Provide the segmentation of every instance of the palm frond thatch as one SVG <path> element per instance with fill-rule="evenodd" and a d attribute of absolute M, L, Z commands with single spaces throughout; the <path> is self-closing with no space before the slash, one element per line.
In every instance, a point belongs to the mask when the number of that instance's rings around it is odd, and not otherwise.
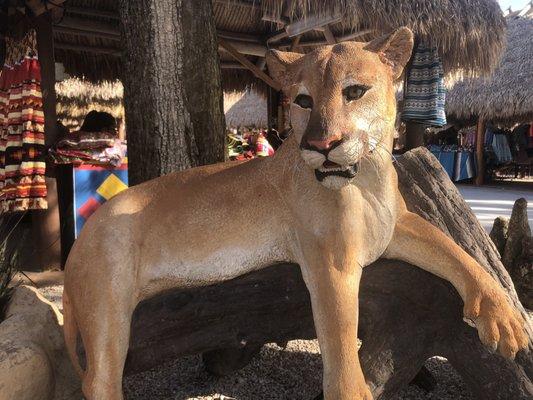
<path fill-rule="evenodd" d="M 65 126 L 71 130 L 75 130 L 80 126 L 88 112 L 92 110 L 108 112 L 120 121 L 124 118 L 123 95 L 123 87 L 121 81 L 104 81 L 97 84 L 81 79 L 74 78 L 68 79 L 56 84 L 57 103 L 56 108 L 58 118 Z"/>
<path fill-rule="evenodd" d="M 443 61 L 445 71 L 450 72 L 459 68 L 469 72 L 489 72 L 498 61 L 504 44 L 505 28 L 505 20 L 498 4 L 495 0 L 407 0 L 295 0 L 291 2 L 289 13 L 292 17 L 304 18 L 308 15 L 339 13 L 343 14 L 343 25 L 350 30 L 360 30 L 371 29 L 382 35 L 402 26 L 408 26 L 426 43 L 437 46 Z M 261 5 L 264 10 L 279 16 L 283 12 L 284 2 L 273 0 L 262 0 Z"/>
<path fill-rule="evenodd" d="M 229 92 L 224 93 L 224 109 L 226 120 L 226 126 L 229 128 L 239 127 L 241 126 L 263 128 L 267 127 L 267 103 L 265 97 L 254 91 L 243 91 L 239 92 Z"/>
<path fill-rule="evenodd" d="M 58 119 L 70 130 L 78 129 L 87 113 L 92 110 L 108 112 L 116 118 L 121 120 L 124 116 L 123 93 L 123 84 L 119 81 L 106 81 L 95 83 L 75 78 L 71 78 L 56 84 L 57 106 Z M 267 127 L 267 108 L 264 93 L 266 89 L 251 77 L 247 91 L 224 91 L 224 108 L 228 127 L 248 126 Z M 240 77 L 242 82 L 243 76 L 236 76 L 235 81 Z"/>
<path fill-rule="evenodd" d="M 517 17 L 508 20 L 507 45 L 500 63 L 492 75 L 486 78 L 468 78 L 456 82 L 448 92 L 446 103 L 447 114 L 457 120 L 471 120 L 478 117 L 487 120 L 498 122 L 530 122 L 533 118 L 533 19 Z"/>
<path fill-rule="evenodd" d="M 446 72 L 450 73 L 459 68 L 469 73 L 489 72 L 497 62 L 502 49 L 505 32 L 505 21 L 496 0 L 303 0 L 285 1 L 279 0 L 217 0 L 212 3 L 215 21 L 218 31 L 254 37 L 260 42 L 265 42 L 268 37 L 281 28 L 278 24 L 264 20 L 265 13 L 273 20 L 282 16 L 291 22 L 322 14 L 341 14 L 343 20 L 331 24 L 330 28 L 337 37 L 354 32 L 373 31 L 357 39 L 364 40 L 391 31 L 403 25 L 409 26 L 422 40 L 438 47 Z M 119 79 L 124 69 L 123 44 L 116 28 L 117 36 L 110 38 L 87 36 L 56 30 L 54 34 L 56 61 L 64 63 L 67 73 L 95 81 Z M 119 21 L 118 2 L 111 0 L 69 0 L 66 9 L 67 16 L 79 17 L 73 9 L 78 7 L 103 11 L 117 17 L 113 18 L 94 16 L 83 17 L 90 22 L 111 25 Z M 324 40 L 323 33 L 312 30 L 304 33 L 301 40 L 306 41 Z M 269 48 L 283 45 L 286 39 L 278 43 L 269 43 Z M 95 53 L 85 49 L 92 49 L 101 49 Z"/>

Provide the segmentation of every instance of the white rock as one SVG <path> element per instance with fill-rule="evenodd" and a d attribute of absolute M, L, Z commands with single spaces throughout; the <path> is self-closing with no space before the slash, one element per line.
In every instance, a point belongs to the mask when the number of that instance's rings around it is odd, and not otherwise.
<path fill-rule="evenodd" d="M 66 400 L 81 399 L 80 382 L 71 364 L 65 349 L 62 329 L 63 317 L 56 307 L 42 296 L 37 289 L 27 286 L 20 286 L 15 289 L 7 309 L 5 320 L 0 323 L 0 400 Z"/>

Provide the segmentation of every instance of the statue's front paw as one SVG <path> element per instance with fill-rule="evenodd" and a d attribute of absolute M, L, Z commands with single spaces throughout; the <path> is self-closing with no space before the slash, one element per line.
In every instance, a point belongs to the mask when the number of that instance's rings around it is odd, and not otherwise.
<path fill-rule="evenodd" d="M 503 356 L 507 358 L 513 359 L 518 351 L 528 348 L 528 337 L 525 330 L 525 322 L 523 318 L 515 308 L 510 305 L 504 293 L 501 289 L 495 287 L 489 290 L 475 293 L 465 304 L 464 311 L 465 321 L 468 323 L 473 322 L 478 331 L 479 336 L 481 341 L 493 351 L 497 351 Z"/>

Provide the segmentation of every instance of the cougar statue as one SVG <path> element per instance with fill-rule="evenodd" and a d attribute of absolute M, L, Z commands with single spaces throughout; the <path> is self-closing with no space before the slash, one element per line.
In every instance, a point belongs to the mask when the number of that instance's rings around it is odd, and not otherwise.
<path fill-rule="evenodd" d="M 482 342 L 510 359 L 528 344 L 521 315 L 511 306 L 499 284 L 471 257 L 442 232 L 420 217 L 408 211 L 398 189 L 397 177 L 391 156 L 396 108 L 394 81 L 399 78 L 413 48 L 413 33 L 405 27 L 369 43 L 347 42 L 319 48 L 308 54 L 272 51 L 267 54 L 268 70 L 291 99 L 290 116 L 293 132 L 273 157 L 258 159 L 236 165 L 230 163 L 204 167 L 164 176 L 126 190 L 101 207 L 88 221 L 72 249 L 66 266 L 64 299 L 65 337 L 71 358 L 82 378 L 82 390 L 88 400 L 123 400 L 122 375 L 128 349 L 132 314 L 139 302 L 171 288 L 188 288 L 217 283 L 281 262 L 298 263 L 310 294 L 315 325 L 324 364 L 323 383 L 325 400 L 372 399 L 360 366 L 357 342 L 358 308 L 358 289 L 363 268 L 382 257 L 406 261 L 449 281 L 464 301 L 464 317 L 475 324 Z M 82 371 L 76 355 L 78 332 L 86 353 L 86 368 Z M 250 220 L 260 220 L 262 224 L 249 224 Z"/>

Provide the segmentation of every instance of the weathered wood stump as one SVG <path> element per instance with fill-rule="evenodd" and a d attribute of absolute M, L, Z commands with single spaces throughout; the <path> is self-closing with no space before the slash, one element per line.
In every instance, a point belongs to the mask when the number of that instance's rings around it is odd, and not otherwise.
<path fill-rule="evenodd" d="M 450 284 L 407 263 L 389 260 L 380 260 L 364 270 L 360 298 L 360 322 L 359 335 L 363 343 L 360 354 L 364 372 L 376 398 L 385 399 L 411 381 L 429 356 L 440 355 L 448 358 L 474 394 L 482 400 L 504 399 L 524 400 L 533 398 L 533 359 L 531 354 L 519 353 L 515 361 L 508 361 L 486 349 L 480 342 L 475 330 L 462 321 L 462 301 Z M 212 368 L 218 363 L 223 364 L 225 354 L 238 368 L 243 362 L 241 349 L 251 349 L 264 343 L 316 337 L 314 330 L 308 293 L 297 265 L 280 264 L 220 284 L 193 290 L 172 291 L 141 303 L 135 313 L 126 373 L 144 370 L 181 355 L 210 352 Z M 442 229 L 483 265 L 506 289 L 512 302 L 527 316 L 517 297 L 510 278 L 500 261 L 494 245 L 434 157 L 425 149 L 416 149 L 405 154 L 397 163 L 401 189 L 409 208 Z M 533 328 L 528 324 L 528 333 L 533 339 Z"/>
<path fill-rule="evenodd" d="M 490 235 L 498 250 L 501 255 L 501 259 L 513 282 L 519 298 L 523 305 L 529 310 L 533 310 L 533 239 L 531 235 L 531 229 L 529 225 L 527 211 L 527 201 L 524 197 L 515 201 L 510 219 L 499 217 L 495 219 Z"/>

